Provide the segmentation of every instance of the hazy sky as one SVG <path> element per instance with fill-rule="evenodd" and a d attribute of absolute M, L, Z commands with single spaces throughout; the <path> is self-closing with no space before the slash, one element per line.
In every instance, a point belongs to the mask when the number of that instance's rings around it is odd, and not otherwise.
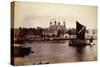
<path fill-rule="evenodd" d="M 40 26 L 44 28 L 49 26 L 51 20 L 52 22 L 56 20 L 57 22 L 60 21 L 61 23 L 62 25 L 64 20 L 65 21 L 67 29 L 68 28 L 76 27 L 76 21 L 78 21 L 82 24 L 86 26 L 88 27 L 86 28 L 98 28 L 96 27 L 97 25 L 97 7 L 95 6 L 87 6 L 73 5 L 57 4 L 40 3 L 25 2 L 15 2 L 15 12 L 14 19 L 15 17 L 14 24 L 14 28 L 17 28 L 21 26 L 22 27 L 35 27 Z"/>

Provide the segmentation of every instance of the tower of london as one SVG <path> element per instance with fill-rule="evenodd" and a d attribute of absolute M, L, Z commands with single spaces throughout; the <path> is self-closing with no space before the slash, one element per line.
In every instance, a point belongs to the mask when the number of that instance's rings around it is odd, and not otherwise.
<path fill-rule="evenodd" d="M 48 36 L 46 35 L 51 36 L 55 36 L 53 35 L 57 36 L 57 33 L 60 32 L 60 34 L 64 34 L 66 31 L 66 26 L 65 21 L 62 22 L 58 21 L 58 23 L 55 19 L 55 21 L 50 21 L 50 26 L 45 30 L 44 35 Z M 62 25 L 60 24 L 63 23 Z"/>

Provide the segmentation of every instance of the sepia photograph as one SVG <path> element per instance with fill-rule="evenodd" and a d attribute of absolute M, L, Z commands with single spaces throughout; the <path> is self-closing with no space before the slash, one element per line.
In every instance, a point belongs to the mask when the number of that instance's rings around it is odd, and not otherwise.
<path fill-rule="evenodd" d="M 11 29 L 10 27 L 11 33 L 11 65 L 19 66 L 20 65 L 32 65 L 49 64 L 62 63 L 79 62 L 96 61 L 97 59 L 97 36 L 97 6 L 80 5 L 68 4 L 64 4 L 58 3 L 60 4 L 52 3 L 33 2 L 16 1 L 12 1 L 14 2 L 11 2 Z"/>

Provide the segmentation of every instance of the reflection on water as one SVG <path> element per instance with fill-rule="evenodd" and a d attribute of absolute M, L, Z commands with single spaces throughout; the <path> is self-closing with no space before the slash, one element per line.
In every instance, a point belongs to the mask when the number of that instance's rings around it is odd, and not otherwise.
<path fill-rule="evenodd" d="M 65 40 L 67 41 L 58 41 L 60 42 L 56 41 L 41 41 L 29 43 L 21 44 L 19 45 L 22 45 L 26 47 L 30 47 L 33 49 L 31 50 L 35 52 L 34 53 L 30 53 L 28 56 L 22 57 L 15 57 L 15 65 L 19 65 L 30 64 L 43 64 L 54 63 L 67 62 L 82 61 L 89 61 L 96 60 L 96 55 L 98 54 L 96 54 L 96 41 L 94 41 L 95 45 L 92 47 L 88 46 L 82 47 L 72 47 L 67 44 L 69 44 L 69 40 Z"/>
<path fill-rule="evenodd" d="M 76 50 L 76 57 L 77 61 L 82 61 L 83 59 L 83 57 L 85 53 L 84 54 L 85 48 L 86 47 L 77 47 Z"/>

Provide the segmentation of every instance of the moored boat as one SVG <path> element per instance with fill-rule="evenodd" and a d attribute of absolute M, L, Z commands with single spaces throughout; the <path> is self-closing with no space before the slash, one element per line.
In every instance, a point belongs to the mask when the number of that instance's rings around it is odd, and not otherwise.
<path fill-rule="evenodd" d="M 31 47 L 25 47 L 18 45 L 14 45 L 16 46 L 11 46 L 11 52 L 12 50 L 11 54 L 12 52 L 12 57 L 23 57 L 27 55 L 31 52 Z"/>

